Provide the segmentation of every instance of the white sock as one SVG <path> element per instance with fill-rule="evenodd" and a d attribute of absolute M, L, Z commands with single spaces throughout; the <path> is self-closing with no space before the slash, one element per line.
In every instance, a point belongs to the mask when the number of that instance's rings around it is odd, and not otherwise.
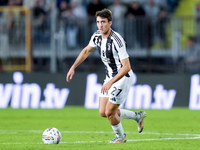
<path fill-rule="evenodd" d="M 120 119 L 134 119 L 134 120 L 138 119 L 137 114 L 136 112 L 131 111 L 123 109 L 120 109 Z"/>
<path fill-rule="evenodd" d="M 121 122 L 117 125 L 113 125 L 115 126 L 111 125 L 113 130 L 116 134 L 117 135 L 120 137 L 124 136 L 124 132 Z"/>

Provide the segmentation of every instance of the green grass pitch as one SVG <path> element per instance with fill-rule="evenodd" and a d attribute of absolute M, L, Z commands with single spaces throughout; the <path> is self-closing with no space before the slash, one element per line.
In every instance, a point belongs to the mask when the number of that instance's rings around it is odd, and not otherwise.
<path fill-rule="evenodd" d="M 82 107 L 69 107 L 69 106 L 62 109 L 13 109 L 9 108 L 7 109 L 0 109 L 0 150 L 74 150 L 117 150 L 115 149 L 124 150 L 200 150 L 200 111 L 193 111 L 186 108 L 174 108 L 170 110 L 144 110 L 147 112 L 147 116 L 144 121 L 145 125 L 144 131 L 140 134 L 137 131 L 137 123 L 133 120 L 127 120 L 123 119 L 122 123 L 124 130 L 127 135 L 127 142 L 119 144 L 109 144 L 108 142 L 114 138 L 114 134 L 110 125 L 106 118 L 101 118 L 98 113 L 98 110 L 94 109 L 86 109 Z M 61 143 L 54 145 L 46 145 L 42 143 L 42 132 L 49 127 L 55 127 L 59 129 L 62 135 Z"/>

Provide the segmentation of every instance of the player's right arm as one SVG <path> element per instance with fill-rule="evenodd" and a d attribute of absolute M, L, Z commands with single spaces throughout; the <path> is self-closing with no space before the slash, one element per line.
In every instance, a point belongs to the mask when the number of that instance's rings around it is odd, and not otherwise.
<path fill-rule="evenodd" d="M 67 83 L 68 81 L 69 83 L 72 78 L 75 72 L 75 68 L 81 64 L 90 54 L 95 48 L 96 47 L 92 47 L 89 45 L 87 45 L 80 53 L 79 55 L 72 66 L 71 67 L 67 74 L 66 79 Z"/>

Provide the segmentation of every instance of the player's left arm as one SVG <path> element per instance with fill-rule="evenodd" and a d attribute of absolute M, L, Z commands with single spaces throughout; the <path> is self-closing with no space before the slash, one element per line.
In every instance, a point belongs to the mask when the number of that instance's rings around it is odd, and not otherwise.
<path fill-rule="evenodd" d="M 129 58 L 125 58 L 125 59 L 119 61 L 121 61 L 122 67 L 116 75 L 108 82 L 102 86 L 101 93 L 107 93 L 108 95 L 108 90 L 109 90 L 113 83 L 117 82 L 119 80 L 128 73 L 131 69 Z"/>

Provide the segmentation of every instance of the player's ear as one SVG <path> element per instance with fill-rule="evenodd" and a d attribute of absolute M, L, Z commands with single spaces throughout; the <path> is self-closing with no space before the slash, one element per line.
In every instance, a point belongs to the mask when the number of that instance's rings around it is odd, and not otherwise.
<path fill-rule="evenodd" d="M 109 21 L 110 27 L 112 25 L 112 21 Z"/>

